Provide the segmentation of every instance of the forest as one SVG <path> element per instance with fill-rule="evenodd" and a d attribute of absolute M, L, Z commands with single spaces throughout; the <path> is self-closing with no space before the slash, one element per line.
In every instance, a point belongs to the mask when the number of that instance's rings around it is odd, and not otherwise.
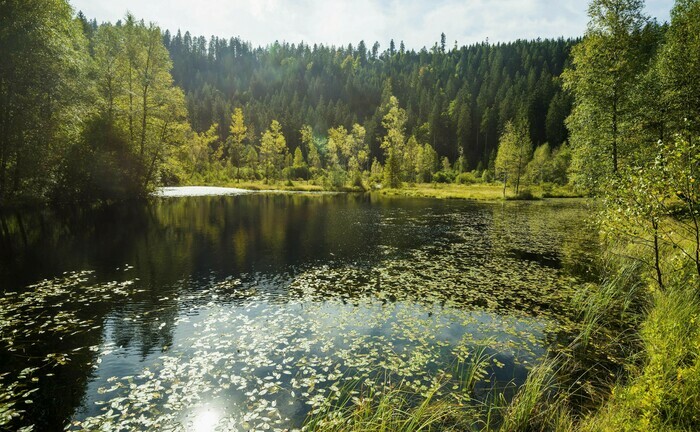
<path fill-rule="evenodd" d="M 379 43 L 343 47 L 282 43 L 256 48 L 241 39 L 207 38 L 165 31 L 129 15 L 115 23 L 100 23 L 75 13 L 65 1 L 31 1 L 14 6 L 12 24 L 21 30 L 7 35 L 8 62 L 2 67 L 0 197 L 2 203 L 100 201 L 145 196 L 158 185 L 225 184 L 243 179 L 268 183 L 302 181 L 330 190 L 349 186 L 361 190 L 418 183 L 508 183 L 518 197 L 524 184 L 570 185 L 581 194 L 594 193 L 602 173 L 636 165 L 639 155 L 683 129 L 695 130 L 692 108 L 674 99 L 692 97 L 675 89 L 680 79 L 668 84 L 670 53 L 665 38 L 675 33 L 664 23 L 632 15 L 621 30 L 604 16 L 597 17 L 594 30 L 614 39 L 614 44 L 589 40 L 544 40 L 448 47 L 446 34 L 429 49 L 407 50 L 402 41 L 382 51 Z M 595 142 L 612 139 L 612 150 Z M 38 19 L 46 26 L 29 26 Z M 627 60 L 616 59 L 619 51 Z"/>
<path fill-rule="evenodd" d="M 541 161 L 552 158 L 545 177 L 542 170 L 530 170 L 538 180 L 565 184 L 569 155 L 565 122 L 571 110 L 571 96 L 563 90 L 561 76 L 576 41 L 559 39 L 448 47 L 445 34 L 431 49 L 407 51 L 402 42 L 381 51 L 377 41 L 369 49 L 364 41 L 344 47 L 284 43 L 255 48 L 238 38 L 226 39 L 174 35 L 130 16 L 113 24 L 88 20 L 81 12 L 74 16 L 66 4 L 58 1 L 47 7 L 40 1 L 17 5 L 15 25 L 21 26 L 21 19 L 44 19 L 47 26 L 16 35 L 8 55 L 25 61 L 10 62 L 3 69 L 3 101 L 2 173 L 0 177 L 0 196 L 3 202 L 40 201 L 96 201 L 141 196 L 159 184 L 223 183 L 233 180 L 311 180 L 327 189 L 352 184 L 363 189 L 384 182 L 386 160 L 395 172 L 388 182 L 394 187 L 400 182 L 477 182 L 494 180 L 499 136 L 512 119 L 524 128 Z M 62 39 L 49 41 L 40 31 L 58 30 Z M 26 58 L 29 46 L 35 58 Z"/>

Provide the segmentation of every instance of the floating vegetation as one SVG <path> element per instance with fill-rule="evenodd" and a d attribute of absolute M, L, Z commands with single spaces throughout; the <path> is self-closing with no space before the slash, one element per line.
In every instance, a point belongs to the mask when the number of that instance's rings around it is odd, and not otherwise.
<path fill-rule="evenodd" d="M 33 404 L 32 395 L 39 390 L 41 378 L 54 376 L 54 368 L 67 364 L 79 351 L 98 351 L 100 346 L 84 346 L 73 343 L 86 333 L 101 330 L 101 324 L 86 316 L 86 309 L 119 299 L 126 299 L 138 291 L 134 286 L 134 280 L 94 283 L 94 273 L 87 271 L 66 274 L 62 277 L 37 283 L 20 292 L 4 292 L 0 298 L 0 349 L 5 355 L 24 359 L 25 366 L 15 376 L 7 372 L 0 375 L 0 427 L 23 415 L 27 406 Z M 40 340 L 58 340 L 63 349 L 36 356 L 37 345 Z"/>
<path fill-rule="evenodd" d="M 543 222 L 532 215 L 532 208 L 506 215 L 513 206 L 490 212 L 391 209 L 375 221 L 372 230 L 403 238 L 419 238 L 407 247 L 396 241 L 379 242 L 354 255 L 330 253 L 326 258 L 309 260 L 274 272 L 210 272 L 207 276 L 191 274 L 164 288 L 143 270 L 122 264 L 115 272 L 128 279 L 103 283 L 94 272 L 70 273 L 0 296 L 1 350 L 11 358 L 0 378 L 0 425 L 29 426 L 38 421 L 33 401 L 54 397 L 59 376 L 78 376 L 82 395 L 67 415 L 66 430 L 287 430 L 304 428 L 305 420 L 321 419 L 335 407 L 365 404 L 368 393 L 377 397 L 398 391 L 413 408 L 430 399 L 466 407 L 471 403 L 486 404 L 494 391 L 512 396 L 547 351 L 558 346 L 575 325 L 570 299 L 582 282 L 568 270 L 564 243 L 580 241 L 563 228 L 571 213 Z"/>

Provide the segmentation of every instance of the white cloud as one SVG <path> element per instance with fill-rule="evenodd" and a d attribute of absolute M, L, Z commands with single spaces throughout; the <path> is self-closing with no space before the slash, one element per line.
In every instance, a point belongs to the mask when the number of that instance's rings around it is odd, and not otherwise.
<path fill-rule="evenodd" d="M 580 0 L 320 0 L 203 0 L 196 2 L 189 0 L 70 0 L 76 10 L 82 10 L 87 17 L 103 21 L 117 21 L 129 10 L 138 18 L 158 23 L 164 29 L 189 31 L 194 35 L 240 36 L 256 45 L 265 45 L 276 41 L 318 43 L 344 45 L 364 40 L 369 47 L 377 40 L 385 48 L 392 37 L 398 43 L 403 39 L 408 48 L 430 47 L 438 40 L 442 31 L 447 35 L 448 47 L 457 39 L 460 45 L 483 41 L 487 38 L 493 42 L 526 39 L 582 35 L 585 29 L 587 2 Z M 648 0 L 647 12 L 661 21 L 667 20 L 674 0 Z"/>

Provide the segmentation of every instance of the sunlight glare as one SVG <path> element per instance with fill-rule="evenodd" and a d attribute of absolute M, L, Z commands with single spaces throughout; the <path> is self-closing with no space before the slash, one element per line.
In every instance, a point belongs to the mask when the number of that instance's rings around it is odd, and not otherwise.
<path fill-rule="evenodd" d="M 203 407 L 196 413 L 191 424 L 190 432 L 209 432 L 214 431 L 220 419 L 219 413 L 214 409 L 210 407 Z"/>

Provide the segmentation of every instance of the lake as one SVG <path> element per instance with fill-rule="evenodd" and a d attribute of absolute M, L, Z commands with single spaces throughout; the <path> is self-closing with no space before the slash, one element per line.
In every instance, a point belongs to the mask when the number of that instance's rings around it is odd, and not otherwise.
<path fill-rule="evenodd" d="M 488 359 L 478 372 L 479 383 L 470 391 L 476 400 L 496 391 L 511 392 L 525 381 L 530 366 L 568 342 L 573 312 L 570 299 L 593 274 L 598 234 L 584 222 L 592 213 L 583 200 L 484 203 L 347 194 L 255 193 L 203 196 L 176 196 L 94 210 L 77 209 L 3 214 L 1 227 L 0 284 L 0 428 L 35 425 L 35 430 L 146 430 L 160 427 L 169 430 L 283 430 L 301 427 L 308 415 L 319 412 L 350 389 L 376 390 L 399 383 L 422 395 L 439 382 L 444 392 L 459 391 L 459 368 L 479 358 Z"/>

